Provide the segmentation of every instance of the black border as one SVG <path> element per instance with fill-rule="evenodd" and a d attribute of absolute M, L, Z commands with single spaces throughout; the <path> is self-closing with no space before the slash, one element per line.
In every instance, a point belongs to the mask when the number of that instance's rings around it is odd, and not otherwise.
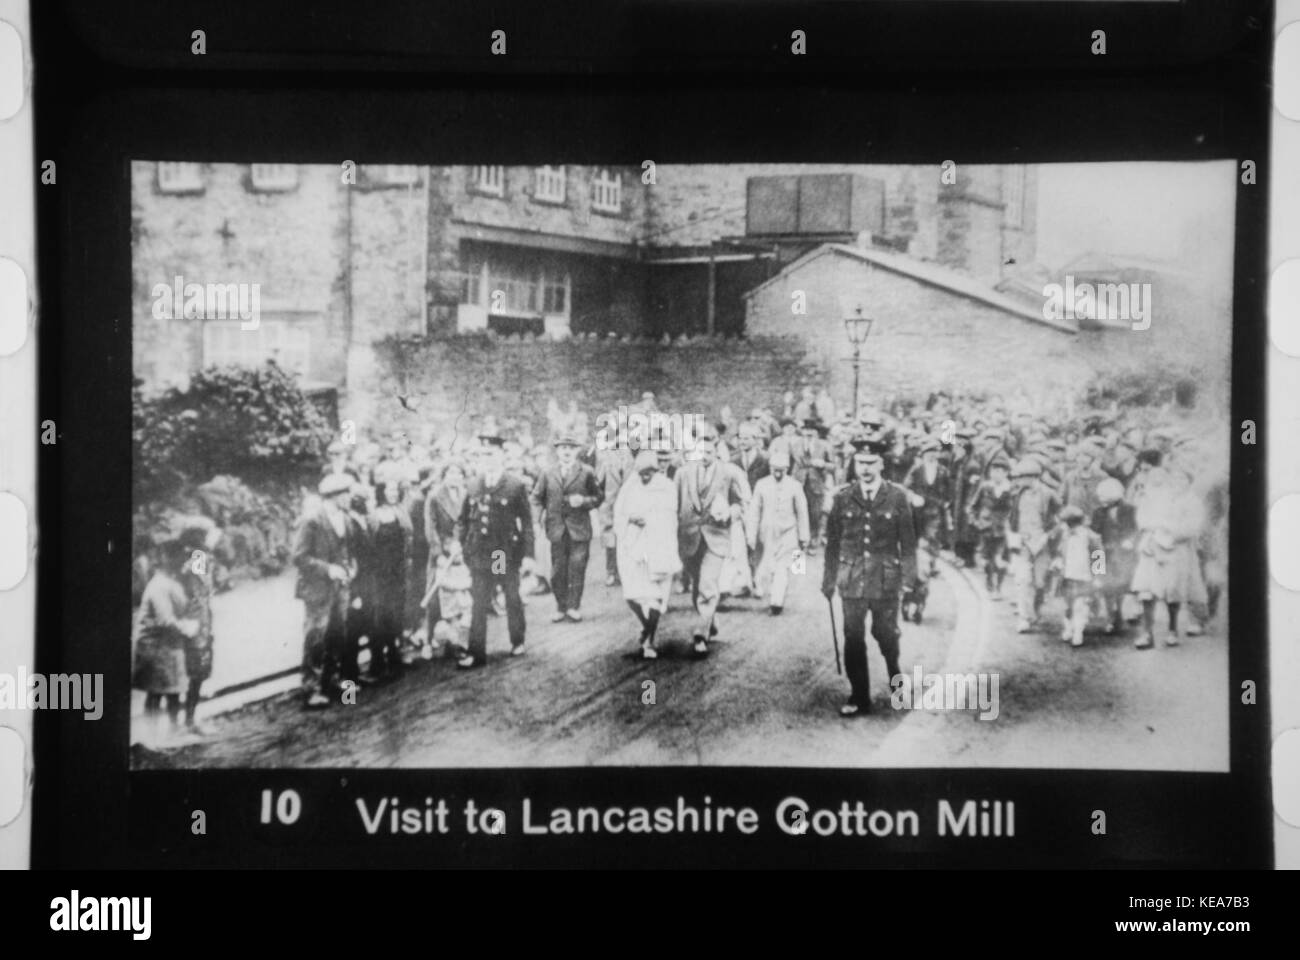
<path fill-rule="evenodd" d="M 40 452 L 37 670 L 104 673 L 106 691 L 128 689 L 125 633 L 129 622 L 131 298 L 129 164 L 131 158 L 311 162 L 619 162 L 823 161 L 896 163 L 1255 159 L 1259 184 L 1238 188 L 1232 418 L 1264 424 L 1264 384 L 1270 37 L 1263 32 L 1214 64 L 1111 76 L 989 77 L 954 85 L 930 74 L 893 78 L 610 78 L 449 80 L 430 90 L 410 78 L 328 76 L 290 91 L 269 88 L 285 78 L 238 77 L 242 88 L 213 91 L 193 76 L 159 79 L 109 69 L 92 86 L 52 70 L 58 54 L 43 62 L 37 85 L 36 161 L 57 160 L 58 185 L 38 187 L 40 416 L 59 422 L 60 442 Z M 97 724 L 57 713 L 37 713 L 34 862 L 37 867 L 330 866 L 613 866 L 1266 867 L 1273 863 L 1269 758 L 1264 469 L 1260 447 L 1234 449 L 1231 483 L 1230 622 L 1231 774 L 991 770 L 854 771 L 705 768 L 453 771 L 216 771 L 127 773 L 127 703 L 111 701 Z M 522 837 L 364 839 L 350 799 L 372 795 L 473 797 L 514 811 L 525 794 L 537 804 L 670 803 L 679 795 L 758 809 L 765 827 L 757 836 L 661 837 L 584 841 Z M 817 805 L 852 799 L 927 812 L 939 797 L 1014 800 L 1019 831 L 1015 839 L 883 841 L 784 837 L 770 826 L 770 806 L 793 793 Z M 261 789 L 299 788 L 312 815 L 289 833 L 260 831 L 253 822 Z M 209 835 L 191 837 L 188 812 L 200 806 L 208 813 Z M 1109 835 L 1091 835 L 1091 810 L 1108 811 Z M 1255 680 L 1260 704 L 1240 705 L 1240 683 Z M 52 54 L 57 39 L 37 34 L 37 57 Z"/>
<path fill-rule="evenodd" d="M 95 0 L 44 0 L 65 27 L 64 41 L 84 44 L 94 56 L 119 67 L 209 74 L 213 71 L 379 71 L 389 75 L 471 72 L 490 74 L 553 72 L 732 71 L 795 74 L 826 68 L 858 75 L 914 72 L 920 63 L 930 72 L 1102 72 L 1215 61 L 1273 21 L 1269 0 L 547 0 L 543 3 L 451 0 L 258 0 L 254 3 L 225 0 L 132 0 L 129 12 Z M 1107 31 L 1107 56 L 1092 55 L 1092 31 Z M 204 29 L 208 51 L 200 57 L 190 51 L 193 30 Z M 506 55 L 491 53 L 492 34 L 499 29 L 507 33 Z M 805 31 L 805 55 L 792 54 L 794 29 Z"/>

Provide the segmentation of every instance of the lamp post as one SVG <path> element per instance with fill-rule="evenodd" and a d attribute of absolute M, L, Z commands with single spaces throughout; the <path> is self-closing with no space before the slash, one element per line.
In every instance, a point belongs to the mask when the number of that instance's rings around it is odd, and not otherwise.
<path fill-rule="evenodd" d="M 843 320 L 848 338 L 853 347 L 853 416 L 856 421 L 859 411 L 859 389 L 860 359 L 861 349 L 870 334 L 874 319 L 863 316 L 863 309 L 859 304 Z"/>

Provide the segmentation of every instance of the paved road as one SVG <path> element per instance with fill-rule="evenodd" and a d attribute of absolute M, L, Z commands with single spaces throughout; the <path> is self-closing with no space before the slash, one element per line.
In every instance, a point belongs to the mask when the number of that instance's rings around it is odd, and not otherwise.
<path fill-rule="evenodd" d="M 294 694 L 282 694 L 212 718 L 210 739 L 135 755 L 138 767 L 483 767 L 616 765 L 903 766 L 993 766 L 1227 770 L 1227 649 L 1222 635 L 1193 638 L 1180 647 L 1137 652 L 1128 638 L 1090 637 L 1087 647 L 1075 650 L 1048 634 L 1016 635 L 1008 603 L 992 603 L 972 577 L 948 566 L 934 583 L 923 625 L 904 624 L 902 667 L 907 672 L 996 672 L 1000 678 L 998 719 L 980 720 L 976 711 L 929 712 L 892 710 L 882 658 L 869 640 L 874 714 L 847 722 L 836 713 L 847 694 L 847 681 L 836 676 L 825 601 L 819 593 L 820 559 L 794 582 L 784 615 L 773 619 L 758 600 L 729 600 L 719 616 L 720 636 L 703 662 L 690 657 L 688 599 L 678 594 L 660 632 L 661 659 L 645 663 L 636 656 L 637 625 L 617 590 L 596 583 L 593 562 L 583 624 L 550 624 L 550 597 L 530 599 L 527 657 L 509 658 L 503 617 L 490 622 L 488 667 L 460 673 L 450 661 L 419 662 L 392 685 L 359 690 L 358 703 L 307 714 Z M 654 704 L 646 704 L 646 681 L 653 682 Z"/>

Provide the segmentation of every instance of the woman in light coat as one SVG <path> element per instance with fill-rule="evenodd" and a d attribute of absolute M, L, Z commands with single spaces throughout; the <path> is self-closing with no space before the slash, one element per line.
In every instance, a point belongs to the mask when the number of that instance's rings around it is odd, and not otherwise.
<path fill-rule="evenodd" d="M 629 480 L 620 489 L 613 508 L 613 528 L 617 544 L 617 565 L 625 599 L 643 627 L 640 637 L 642 656 L 647 659 L 656 658 L 655 637 L 660 618 L 667 606 L 674 574 L 682 568 L 677 546 L 677 487 L 659 472 L 656 454 L 648 450 L 639 452 L 633 465 L 637 478 Z"/>
<path fill-rule="evenodd" d="M 1158 469 L 1151 470 L 1136 510 L 1139 531 L 1138 558 L 1131 587 L 1143 604 L 1143 632 L 1135 644 L 1140 650 L 1153 646 L 1155 604 L 1162 601 L 1167 605 L 1170 631 L 1165 641 L 1166 646 L 1178 645 L 1180 633 L 1178 618 L 1182 603 L 1206 603 L 1206 591 L 1196 551 L 1199 534 L 1204 524 L 1204 507 L 1191 489 L 1191 478 L 1187 471 Z"/>

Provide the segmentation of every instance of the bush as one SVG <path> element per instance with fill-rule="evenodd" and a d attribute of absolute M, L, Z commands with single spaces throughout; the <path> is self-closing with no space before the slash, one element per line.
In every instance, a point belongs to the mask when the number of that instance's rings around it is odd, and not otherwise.
<path fill-rule="evenodd" d="M 299 492 L 287 487 L 255 491 L 233 476 L 220 475 L 197 487 L 187 486 L 176 491 L 164 501 L 137 503 L 133 518 L 135 561 L 144 556 L 152 557 L 154 534 L 175 528 L 175 517 L 199 514 L 209 517 L 221 528 L 223 536 L 214 552 L 214 579 L 218 589 L 224 589 L 236 582 L 279 573 L 287 567 L 290 559 L 293 524 L 301 506 Z"/>
<path fill-rule="evenodd" d="M 332 433 L 328 422 L 291 376 L 271 361 L 259 368 L 211 367 L 193 376 L 186 389 L 172 387 L 153 397 L 145 397 L 138 380 L 133 391 L 134 478 L 137 503 L 168 497 L 190 482 L 223 474 L 272 483 L 290 483 L 319 464 Z"/>

